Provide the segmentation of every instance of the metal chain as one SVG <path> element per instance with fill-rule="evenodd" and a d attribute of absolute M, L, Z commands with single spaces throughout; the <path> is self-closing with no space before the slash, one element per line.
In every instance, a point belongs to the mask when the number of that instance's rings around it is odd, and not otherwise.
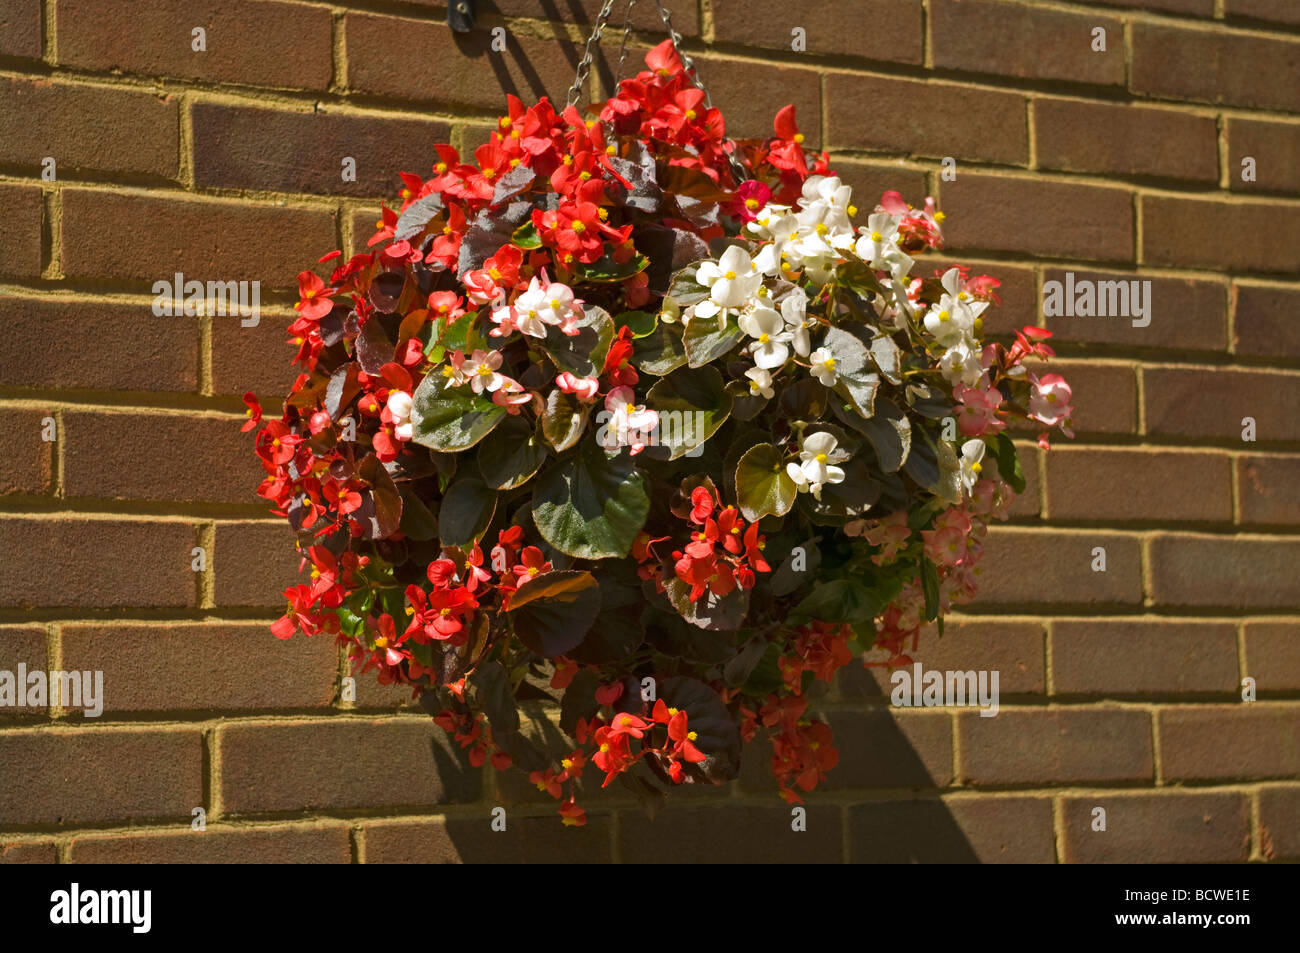
<path fill-rule="evenodd" d="M 567 100 L 567 105 L 572 106 L 576 104 L 586 83 L 595 51 L 598 47 L 603 32 L 613 8 L 614 0 L 606 0 L 598 15 L 593 31 L 586 44 L 583 56 L 578 65 L 576 78 L 568 93 Z"/>
<path fill-rule="evenodd" d="M 632 29 L 632 15 L 636 0 L 628 0 L 625 16 L 624 27 L 617 70 L 614 79 L 614 85 L 616 89 L 621 81 L 628 50 L 627 51 L 628 42 Z"/>

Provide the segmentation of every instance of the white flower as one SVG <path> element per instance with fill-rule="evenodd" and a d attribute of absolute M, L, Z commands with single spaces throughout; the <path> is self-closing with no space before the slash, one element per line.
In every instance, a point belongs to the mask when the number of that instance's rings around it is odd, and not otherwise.
<path fill-rule="evenodd" d="M 773 381 L 771 373 L 767 370 L 756 367 L 746 371 L 745 376 L 750 379 L 749 388 L 752 396 L 761 396 L 770 399 L 774 396 Z"/>
<path fill-rule="evenodd" d="M 823 431 L 809 435 L 803 440 L 800 452 L 800 463 L 791 462 L 787 464 L 787 473 L 796 484 L 801 492 L 812 492 L 815 498 L 820 499 L 821 491 L 826 483 L 841 483 L 845 478 L 845 473 L 837 464 L 849 459 L 849 454 L 837 448 L 837 440 L 833 434 Z"/>
<path fill-rule="evenodd" d="M 476 349 L 469 358 L 467 376 L 475 393 L 480 394 L 486 391 L 490 393 L 499 389 L 503 384 L 505 379 L 497 372 L 502 362 L 501 352 Z"/>
<path fill-rule="evenodd" d="M 809 358 L 811 365 L 810 370 L 825 387 L 833 387 L 838 379 L 837 362 L 827 347 L 821 347 L 811 353 Z"/>
<path fill-rule="evenodd" d="M 764 206 L 761 214 L 754 220 L 747 223 L 745 228 L 758 239 L 765 240 L 774 238 L 776 224 L 791 213 L 790 207 L 770 202 Z"/>
<path fill-rule="evenodd" d="M 963 443 L 960 461 L 960 480 L 966 491 L 970 493 L 979 479 L 982 468 L 982 461 L 987 447 L 982 439 L 972 439 Z"/>
<path fill-rule="evenodd" d="M 748 254 L 740 246 L 732 245 L 727 248 L 718 262 L 706 261 L 699 266 L 696 277 L 699 283 L 709 288 L 711 301 L 718 309 L 738 309 L 744 306 L 752 297 L 762 281 L 762 274 L 758 272 Z M 702 313 L 697 305 L 697 313 Z"/>
<path fill-rule="evenodd" d="M 811 348 L 810 331 L 816 325 L 816 321 L 808 317 L 807 312 L 808 297 L 802 287 L 796 286 L 781 302 L 781 312 L 796 353 L 803 357 L 808 357 Z"/>
<path fill-rule="evenodd" d="M 940 358 L 939 367 L 941 373 L 948 382 L 954 384 L 960 382 L 968 386 L 976 386 L 983 374 L 984 370 L 977 354 L 970 344 L 963 340 L 948 348 Z"/>
<path fill-rule="evenodd" d="M 413 434 L 413 426 L 410 421 L 410 417 L 413 406 L 413 399 L 411 394 L 400 390 L 393 390 L 390 394 L 386 403 L 386 408 L 394 426 L 394 433 L 397 438 L 404 441 L 411 441 Z"/>
<path fill-rule="evenodd" d="M 741 314 L 738 321 L 741 330 L 755 340 L 750 351 L 758 367 L 765 369 L 780 367 L 787 360 L 790 350 L 788 344 L 790 337 L 786 331 L 783 316 L 762 299 L 755 307 Z"/>
<path fill-rule="evenodd" d="M 538 277 L 533 276 L 528 287 L 516 300 L 512 308 L 512 315 L 514 327 L 523 334 L 537 338 L 546 338 L 546 323 L 558 323 L 553 314 L 546 290 L 541 287 Z"/>
<path fill-rule="evenodd" d="M 855 246 L 855 251 L 860 259 L 874 269 L 889 271 L 894 278 L 901 277 L 909 272 L 914 262 L 900 247 L 896 218 L 888 213 L 878 212 L 869 216 L 867 225 L 863 228 Z"/>

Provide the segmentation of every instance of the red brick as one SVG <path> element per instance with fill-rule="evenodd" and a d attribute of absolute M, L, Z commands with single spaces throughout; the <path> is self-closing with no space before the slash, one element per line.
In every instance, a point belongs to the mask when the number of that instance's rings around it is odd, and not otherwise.
<path fill-rule="evenodd" d="M 330 636 L 275 639 L 266 624 L 213 623 L 133 625 L 68 624 L 62 627 L 62 664 L 65 670 L 104 672 L 106 712 L 294 710 L 330 707 L 336 690 L 338 661 L 337 646 Z"/>
<path fill-rule="evenodd" d="M 231 725 L 222 728 L 219 735 L 221 804 L 224 813 L 243 814 L 280 811 L 395 808 L 472 801 L 479 796 L 480 774 L 464 762 L 458 746 L 454 749 L 431 720 L 374 721 L 337 719 L 330 721 Z"/>
<path fill-rule="evenodd" d="M 274 607 L 283 612 L 284 603 L 283 589 L 300 582 L 306 577 L 299 575 L 298 568 L 302 559 L 295 546 L 295 538 L 286 520 L 260 521 L 219 522 L 216 527 L 214 552 L 210 564 L 216 573 L 215 600 L 217 606 L 249 606 Z"/>
<path fill-rule="evenodd" d="M 1300 42 L 1278 38 L 1269 38 L 1223 30 L 1194 30 L 1142 22 L 1132 24 L 1130 88 L 1137 93 L 1163 98 L 1300 111 Z"/>
<path fill-rule="evenodd" d="M 1300 691 L 1300 624 L 1293 622 L 1280 622 L 1248 621 L 1243 626 L 1246 666 L 1245 675 L 1255 679 L 1257 690 L 1262 692 Z"/>
<path fill-rule="evenodd" d="M 192 808 L 203 805 L 201 735 L 197 729 L 171 730 L 94 728 L 74 731 L 35 729 L 0 733 L 0 759 L 7 768 L 0 778 L 0 825 L 66 825 L 184 818 L 188 823 Z"/>
<path fill-rule="evenodd" d="M 363 209 L 349 213 L 347 233 L 350 242 L 349 253 L 354 254 L 364 253 L 369 250 L 368 241 L 377 232 L 376 223 L 380 221 L 380 209 Z"/>
<path fill-rule="evenodd" d="M 1240 17 L 1290 24 L 1300 24 L 1300 9 L 1291 4 L 1274 0 L 1225 0 L 1224 13 L 1227 18 Z"/>
<path fill-rule="evenodd" d="M 21 298 L 0 295 L 0 323 L 6 331 L 0 338 L 0 383 L 7 387 L 42 388 L 65 390 L 192 391 L 197 388 L 198 323 L 194 320 L 155 318 L 148 304 L 130 305 L 60 297 Z M 72 347 L 51 347 L 51 341 L 70 342 Z M 94 352 L 95 360 L 86 360 L 83 355 L 86 350 Z M 131 333 L 123 334 L 121 329 L 130 327 Z"/>
<path fill-rule="evenodd" d="M 5 208 L 5 215 L 0 220 L 0 274 L 21 277 L 39 277 L 42 271 L 42 219 L 43 213 L 41 189 L 35 186 L 0 183 L 0 207 Z"/>
<path fill-rule="evenodd" d="M 1157 713 L 1162 773 L 1167 780 L 1194 781 L 1239 779 L 1292 778 L 1300 773 L 1300 706 L 1293 703 L 1266 703 L 1256 702 L 1225 706 L 1199 706 L 1165 709 Z"/>
<path fill-rule="evenodd" d="M 827 141 L 830 148 L 854 148 L 940 158 L 975 159 L 1022 165 L 1027 163 L 1026 100 L 1022 94 L 975 89 L 946 83 L 873 77 L 847 73 L 829 73 L 826 78 L 827 114 Z M 862 103 L 870 103 L 873 115 L 890 116 L 888 123 L 865 120 Z"/>
<path fill-rule="evenodd" d="M 1107 6 L 1114 6 L 1209 17 L 1213 17 L 1215 0 L 1084 0 L 1088 5 Z M 1272 0 L 1262 0 L 1262 2 L 1272 2 Z"/>
<path fill-rule="evenodd" d="M 1188 114 L 1169 109 L 1148 108 L 1126 104 L 1108 104 L 1059 99 L 1035 99 L 1034 111 L 1038 164 L 1046 169 L 1174 179 L 1218 184 L 1217 128 L 1213 117 Z"/>
<path fill-rule="evenodd" d="M 456 34 L 444 23 L 349 11 L 344 20 L 348 87 L 354 92 L 421 101 L 435 101 L 441 106 L 468 106 L 504 113 L 505 93 L 513 93 L 530 104 L 546 94 L 554 104 L 562 105 L 581 54 L 578 43 L 565 40 L 544 40 L 506 30 L 507 50 L 498 53 L 491 48 L 494 38 L 489 29 L 478 29 L 468 34 Z M 411 56 L 411 50 L 421 50 L 420 56 Z"/>
<path fill-rule="evenodd" d="M 1122 297 L 1126 292 L 1118 292 L 1113 307 L 1122 309 L 1127 299 L 1129 315 L 1087 316 L 1062 314 L 1043 318 L 1042 323 L 1061 341 L 1120 345 L 1129 348 L 1155 348 L 1223 352 L 1227 343 L 1227 296 L 1223 284 L 1204 280 L 1154 277 L 1143 274 L 1087 271 L 1069 268 L 1073 275 L 1076 303 L 1079 292 L 1079 282 L 1122 282 L 1132 291 L 1131 282 L 1150 282 L 1149 286 L 1139 285 L 1149 324 L 1136 326 L 1131 297 Z M 1052 268 L 1044 271 L 1043 282 L 1060 282 L 1064 302 L 1067 269 Z M 1099 298 L 1093 310 L 1104 301 L 1107 311 L 1112 309 L 1109 288 L 1093 291 Z"/>
<path fill-rule="evenodd" d="M 699 74 L 708 89 L 713 105 L 720 109 L 725 120 L 728 135 L 735 138 L 772 136 L 776 112 L 788 104 L 795 105 L 798 127 L 805 136 L 805 148 L 816 149 L 822 141 L 821 121 L 822 111 L 820 70 L 748 61 L 701 57 L 695 58 Z"/>
<path fill-rule="evenodd" d="M 855 863 L 1054 863 L 1052 804 L 1049 798 L 962 796 L 854 804 L 850 809 L 850 860 Z"/>
<path fill-rule="evenodd" d="M 75 838 L 71 845 L 71 862 L 81 864 L 298 864 L 351 863 L 349 831 L 346 825 L 336 824 L 324 827 L 297 827 L 224 829 L 210 827 L 202 832 L 187 830 L 175 833 L 84 836 Z"/>
<path fill-rule="evenodd" d="M 493 830 L 492 805 L 483 804 L 480 817 L 458 817 L 437 821 L 397 822 L 367 822 L 363 828 L 364 860 L 367 864 L 502 863 L 590 864 L 611 862 L 611 819 L 607 814 L 589 813 L 585 827 L 566 828 L 557 813 L 529 817 L 508 810 L 505 831 Z"/>
<path fill-rule="evenodd" d="M 327 89 L 333 77 L 331 19 L 328 8 L 304 3 L 213 0 L 198 11 L 184 0 L 135 0 L 127 16 L 114 0 L 56 0 L 57 63 L 90 70 L 119 70 L 136 75 L 166 76 L 203 81 L 316 90 Z M 192 30 L 198 26 L 206 30 L 206 52 L 192 50 Z"/>
<path fill-rule="evenodd" d="M 479 15 L 497 13 L 504 16 L 542 18 L 588 26 L 593 25 L 603 5 L 603 0 L 544 0 L 540 3 L 535 0 L 483 0 L 478 4 Z M 697 36 L 699 31 L 698 15 L 695 5 L 686 2 L 666 3 L 674 28 L 685 37 Z M 656 6 L 643 1 L 632 8 L 632 25 L 634 30 L 660 34 L 664 32 L 664 27 Z M 617 4 L 608 22 L 605 38 L 615 37 L 616 47 L 626 19 L 625 4 Z M 629 49 L 627 76 L 644 67 L 635 50 Z M 421 3 L 442 6 L 441 0 L 415 0 Z"/>
<path fill-rule="evenodd" d="M 1051 520 L 1161 521 L 1180 522 L 1210 521 L 1227 522 L 1232 520 L 1231 460 L 1228 454 L 1144 449 L 1113 449 L 1061 446 L 1046 454 L 1048 515 Z M 1119 485 L 1126 489 L 1122 494 L 1114 491 Z"/>
<path fill-rule="evenodd" d="M 30 842 L 12 842 L 5 844 L 0 844 L 0 864 L 57 864 L 57 850 L 55 844 L 49 841 L 42 842 L 32 841 Z"/>
<path fill-rule="evenodd" d="M 1116 863 L 1131 864 L 1245 862 L 1249 856 L 1248 809 L 1244 796 L 1237 793 L 1196 793 L 1164 792 L 1136 794 L 1068 796 L 1063 799 L 1064 825 L 1061 861 L 1068 863 Z M 1105 809 L 1106 830 L 1093 830 L 1095 808 Z"/>
<path fill-rule="evenodd" d="M 1209 606 L 1239 609 L 1252 608 L 1292 608 L 1300 604 L 1300 578 L 1294 571 L 1294 563 L 1300 556 L 1300 539 L 1246 539 L 1229 536 L 1181 534 L 1161 534 L 1153 538 L 1150 545 L 1151 571 L 1151 595 L 1158 606 Z"/>
<path fill-rule="evenodd" d="M 1300 274 L 1300 257 L 1293 251 L 1300 242 L 1300 217 L 1290 214 L 1280 214 L 1276 203 L 1254 202 L 1231 202 L 1146 195 L 1141 197 L 1143 228 L 1143 260 L 1145 264 L 1204 268 L 1219 271 L 1235 272 Z M 1237 236 L 1235 241 L 1222 241 L 1223 234 Z"/>
<path fill-rule="evenodd" d="M 1225 120 L 1228 145 L 1228 181 L 1230 189 L 1247 192 L 1300 192 L 1300 124 L 1276 122 L 1229 117 Z M 1255 160 L 1255 181 L 1243 181 L 1243 160 L 1246 156 Z"/>
<path fill-rule="evenodd" d="M 33 519 L 12 518 L 0 520 L 0 605 L 25 607 L 40 606 L 108 608 L 165 606 L 186 607 L 195 606 L 195 575 L 191 568 L 191 550 L 196 544 L 196 527 L 186 522 L 71 518 Z"/>
<path fill-rule="evenodd" d="M 45 410 L 0 410 L 0 444 L 6 448 L 6 455 L 0 459 L 0 496 L 12 494 L 44 494 L 50 490 L 52 478 L 52 444 L 42 438 L 43 423 L 50 415 Z"/>
<path fill-rule="evenodd" d="M 919 65 L 922 59 L 923 25 L 921 0 L 844 0 L 831 6 L 806 5 L 794 12 L 784 0 L 716 0 L 712 5 L 715 35 L 729 43 L 791 51 L 792 29 L 797 26 L 806 30 L 806 52 L 813 55 L 838 54 L 875 60 L 897 61 Z"/>
<path fill-rule="evenodd" d="M 448 141 L 451 128 L 444 122 L 375 115 L 288 111 L 199 102 L 193 108 L 195 183 L 200 187 L 265 189 L 273 191 L 377 197 L 395 196 L 402 187 L 399 171 L 427 177 L 437 156 L 433 146 Z M 343 157 L 354 158 L 356 182 L 342 181 Z"/>
<path fill-rule="evenodd" d="M 1064 376 L 1072 387 L 1074 408 L 1074 429 L 1081 434 L 1131 434 L 1136 432 L 1138 399 L 1136 379 L 1132 365 L 1101 363 L 1095 359 L 1074 361 L 1053 359 L 1047 368 Z M 1065 442 L 1058 436 L 1051 441 L 1054 447 Z M 1040 428 L 1035 425 L 1030 431 L 1037 433 Z"/>
<path fill-rule="evenodd" d="M 880 199 L 885 191 L 894 190 L 916 202 L 926 194 L 926 183 L 925 174 L 919 170 L 903 168 L 901 164 L 869 163 L 837 158 L 832 161 L 832 170 L 843 182 L 852 187 L 853 201 L 859 208 L 859 216 L 869 212 Z"/>
<path fill-rule="evenodd" d="M 1059 709 L 1003 709 L 996 717 L 986 718 L 975 712 L 962 712 L 957 717 L 959 764 L 958 773 L 963 782 L 983 786 L 1070 784 L 1150 780 L 1154 777 L 1149 716 L 1141 711 L 1090 708 L 1081 710 Z"/>
<path fill-rule="evenodd" d="M 1057 80 L 1114 86 L 1123 84 L 1125 75 L 1123 26 L 1120 20 L 1094 14 L 1068 13 L 984 0 L 931 0 L 929 19 L 933 63 L 936 68 L 964 70 L 1033 79 Z M 1106 52 L 1093 51 L 1092 30 L 1100 26 L 1106 30 Z"/>
<path fill-rule="evenodd" d="M 261 504 L 254 490 L 266 475 L 253 453 L 252 435 L 240 431 L 241 420 L 231 417 L 187 415 L 83 412 L 66 412 L 62 446 L 65 494 L 72 498 L 191 501 Z"/>
<path fill-rule="evenodd" d="M 1138 538 L 1102 531 L 1061 533 L 994 527 L 990 532 L 985 553 L 979 565 L 977 602 L 979 606 L 1041 604 L 1065 606 L 1087 606 L 1140 603 L 1141 599 L 1141 566 Z M 1093 550 L 1099 546 L 1106 550 L 1106 571 L 1092 571 Z"/>
<path fill-rule="evenodd" d="M 1134 253 L 1132 196 L 1124 189 L 959 172 L 954 181 L 940 183 L 942 206 L 947 216 L 943 229 L 950 251 L 965 250 L 1008 251 L 1034 255 L 1108 261 L 1132 261 Z M 1008 214 L 1008 209 L 1017 209 L 1017 214 Z"/>
<path fill-rule="evenodd" d="M 1300 495 L 1295 491 L 1300 485 L 1300 456 L 1288 455 L 1251 455 L 1238 457 L 1236 461 L 1240 523 L 1247 525 L 1261 525 L 1300 524 Z"/>
<path fill-rule="evenodd" d="M 1054 694 L 1114 697 L 1209 693 L 1232 694 L 1239 688 L 1236 631 L 1232 624 L 1189 621 L 1076 620 L 1054 622 L 1050 636 Z"/>
<path fill-rule="evenodd" d="M 263 290 L 296 287 L 296 275 L 337 245 L 333 212 L 323 209 L 248 204 L 226 200 L 190 200 L 135 193 L 74 188 L 63 191 L 62 256 L 63 271 L 71 277 L 131 280 L 172 282 L 177 271 L 189 282 L 260 280 Z M 239 321 L 229 314 L 214 321 Z M 123 243 L 123 235 L 131 235 L 130 243 Z M 183 319 L 167 318 L 168 325 Z"/>
<path fill-rule="evenodd" d="M 636 808 L 620 814 L 618 832 L 621 860 L 626 863 L 649 864 L 694 864 L 726 862 L 746 864 L 839 863 L 843 858 L 841 809 L 833 805 L 818 804 L 811 798 L 802 806 L 806 813 L 806 831 L 792 831 L 792 808 L 788 805 L 697 807 L 671 803 L 652 821 Z"/>
<path fill-rule="evenodd" d="M 1146 432 L 1159 435 L 1216 437 L 1234 442 L 1242 441 L 1243 419 L 1250 416 L 1256 423 L 1256 438 L 1259 442 L 1300 441 L 1300 374 L 1217 367 L 1148 367 L 1143 368 Z"/>
<path fill-rule="evenodd" d="M 42 54 L 42 0 L 0 0 L 0 55 L 33 59 L 40 59 Z"/>
<path fill-rule="evenodd" d="M 223 320 L 213 322 L 211 340 L 211 380 L 214 393 L 221 395 L 240 395 L 251 390 L 267 407 L 278 405 L 278 400 L 288 393 L 301 369 L 290 363 L 296 354 L 296 347 L 288 342 L 287 328 L 292 319 L 289 312 L 274 314 L 264 309 L 256 327 L 243 327 L 239 321 Z"/>
<path fill-rule="evenodd" d="M 1259 810 L 1261 851 L 1268 860 L 1300 860 L 1300 786 L 1266 786 L 1259 793 Z"/>
<path fill-rule="evenodd" d="M 87 171 L 137 174 L 172 179 L 177 175 L 179 160 L 179 108 L 174 98 L 141 92 L 14 77 L 0 80 L 0 161 L 30 168 L 32 176 L 40 173 L 45 156 L 56 159 L 56 175 Z"/>
<path fill-rule="evenodd" d="M 1254 286 L 1237 282 L 1232 285 L 1233 311 L 1233 349 L 1235 353 L 1268 357 L 1283 356 L 1300 359 L 1300 323 L 1292 317 L 1300 311 L 1300 291 L 1272 286 Z"/>
<path fill-rule="evenodd" d="M 963 618 L 947 620 L 943 637 L 928 628 L 921 636 L 918 648 L 908 654 L 915 661 L 922 663 L 924 670 L 959 671 L 997 671 L 999 675 L 999 692 L 1001 696 L 1040 695 L 1045 691 L 1043 629 L 1038 623 L 1009 622 Z M 888 697 L 893 688 L 890 669 L 853 664 L 844 669 L 840 679 L 841 689 L 846 697 Z"/>
<path fill-rule="evenodd" d="M 11 673 L 17 682 L 19 664 L 26 665 L 26 671 L 47 671 L 46 633 L 42 625 L 0 625 L 0 672 Z M 0 719 L 16 716 L 43 716 L 47 711 L 47 705 L 10 706 L 0 707 Z"/>

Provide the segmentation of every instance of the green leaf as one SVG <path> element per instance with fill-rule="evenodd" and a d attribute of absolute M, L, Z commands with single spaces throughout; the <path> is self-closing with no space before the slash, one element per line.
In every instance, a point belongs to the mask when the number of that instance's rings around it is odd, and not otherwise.
<path fill-rule="evenodd" d="M 694 368 L 703 366 L 730 352 L 746 336 L 729 313 L 720 331 L 716 318 L 693 318 L 686 327 L 683 337 L 684 346 L 689 365 Z"/>
<path fill-rule="evenodd" d="M 888 602 L 881 593 L 855 580 L 841 579 L 818 584 L 809 595 L 793 609 L 787 618 L 788 623 L 797 625 L 814 620 L 832 623 L 845 623 L 856 624 L 870 621 L 887 607 Z"/>
<path fill-rule="evenodd" d="M 627 311 L 617 317 L 616 325 L 628 327 L 631 331 L 634 339 L 646 337 L 654 332 L 658 324 L 658 314 L 641 311 Z"/>
<path fill-rule="evenodd" d="M 936 618 L 938 614 L 940 605 L 939 596 L 939 579 L 936 566 L 929 558 L 922 556 L 921 579 L 925 602 L 925 612 L 924 619 L 928 621 Z"/>
<path fill-rule="evenodd" d="M 879 385 L 879 377 L 874 370 L 874 362 L 867 346 L 854 335 L 840 328 L 832 327 L 827 330 L 823 345 L 828 348 L 836 363 L 835 367 L 838 377 L 835 389 L 849 399 L 860 416 L 865 419 L 873 417 L 875 396 Z"/>
<path fill-rule="evenodd" d="M 698 281 L 696 276 L 701 262 L 696 261 L 686 266 L 672 276 L 665 297 L 670 297 L 683 309 L 704 299 L 709 296 L 709 288 Z"/>
<path fill-rule="evenodd" d="M 451 484 L 443 498 L 439 513 L 440 536 L 443 547 L 470 547 L 487 530 L 495 511 L 498 494 L 477 478 L 461 477 Z"/>
<path fill-rule="evenodd" d="M 575 270 L 586 281 L 597 283 L 612 283 L 621 282 L 645 270 L 649 264 L 649 259 L 644 255 L 637 253 L 626 263 L 618 263 L 608 251 L 599 260 L 589 263 L 579 263 Z"/>
<path fill-rule="evenodd" d="M 547 395 L 541 420 L 541 429 L 544 437 L 556 451 L 564 451 L 576 444 L 583 434 L 593 406 L 590 402 L 581 401 L 576 395 L 565 393 L 557 388 Z"/>
<path fill-rule="evenodd" d="M 896 342 L 889 335 L 881 334 L 871 339 L 870 350 L 874 362 L 881 375 L 889 382 L 896 385 L 901 383 L 901 350 Z"/>
<path fill-rule="evenodd" d="M 542 242 L 535 225 L 531 219 L 513 231 L 511 240 L 514 245 L 524 249 L 534 249 L 542 247 Z"/>
<path fill-rule="evenodd" d="M 798 493 L 797 483 L 787 474 L 781 451 L 771 444 L 760 444 L 747 451 L 740 459 L 736 468 L 736 485 L 739 507 L 745 519 L 752 522 L 769 515 L 784 516 L 793 506 Z"/>
<path fill-rule="evenodd" d="M 399 529 L 402 511 L 402 498 L 395 483 L 385 467 L 374 454 L 370 452 L 358 465 L 358 476 L 370 484 L 369 490 L 363 494 L 362 506 L 355 512 L 353 518 L 357 520 L 363 528 L 363 537 L 370 539 L 382 539 L 390 536 Z"/>
<path fill-rule="evenodd" d="M 572 737 L 576 732 L 579 718 L 590 720 L 596 715 L 600 707 L 594 696 L 596 690 L 600 684 L 600 679 L 594 671 L 584 670 L 578 672 L 565 690 L 561 703 L 560 727 Z"/>
<path fill-rule="evenodd" d="M 669 459 L 676 459 L 703 445 L 727 419 L 731 412 L 732 397 L 726 390 L 720 373 L 713 367 L 680 368 L 657 382 L 648 392 L 646 407 L 659 413 L 659 423 L 654 433 L 657 445 L 646 449 L 652 458 L 662 458 L 666 449 Z"/>
<path fill-rule="evenodd" d="M 1005 433 L 999 433 L 992 449 L 996 459 L 999 473 L 1017 494 L 1023 493 L 1026 487 L 1026 481 L 1016 447 L 1010 437 Z"/>
<path fill-rule="evenodd" d="M 614 324 L 608 313 L 602 308 L 592 306 L 585 308 L 584 317 L 578 321 L 579 334 L 572 336 L 566 335 L 553 325 L 548 325 L 543 347 L 559 368 L 581 377 L 596 377 L 601 373 L 610 347 L 615 335 Z"/>
<path fill-rule="evenodd" d="M 505 668 L 500 662 L 493 661 L 479 666 L 469 678 L 477 690 L 479 705 L 491 724 L 494 734 L 517 731 L 519 727 L 518 711 L 512 686 Z"/>
<path fill-rule="evenodd" d="M 515 634 L 528 649 L 541 656 L 552 658 L 573 650 L 583 641 L 599 613 L 601 605 L 600 587 L 590 571 L 558 570 L 539 575 L 523 583 L 511 597 L 508 610 Z"/>
<path fill-rule="evenodd" d="M 748 695 L 764 697 L 780 689 L 784 682 L 784 677 L 779 665 L 780 647 L 777 643 L 769 643 L 763 655 L 742 686 L 741 692 Z"/>
<path fill-rule="evenodd" d="M 697 679 L 686 677 L 675 677 L 661 681 L 658 693 L 668 706 L 686 712 L 689 730 L 695 733 L 694 745 L 707 756 L 705 761 L 697 764 L 685 763 L 685 771 L 690 780 L 721 784 L 736 777 L 739 771 L 741 741 L 736 722 L 716 691 Z"/>
<path fill-rule="evenodd" d="M 911 448 L 911 424 L 906 415 L 892 402 L 880 397 L 875 404 L 875 416 L 859 423 L 855 422 L 852 415 L 845 415 L 846 421 L 865 435 L 874 448 L 882 470 L 887 473 L 897 472 L 907 459 Z"/>
<path fill-rule="evenodd" d="M 650 504 L 646 478 L 626 452 L 609 457 L 592 439 L 574 456 L 553 462 L 538 475 L 533 492 L 533 519 L 541 535 L 551 546 L 568 555 L 588 559 L 622 558 L 627 555 L 635 538 L 645 524 Z"/>
<path fill-rule="evenodd" d="M 634 339 L 634 348 L 632 362 L 638 370 L 657 376 L 664 376 L 685 364 L 687 360 L 682 339 L 681 325 L 660 323 L 655 330 L 644 338 Z"/>
<path fill-rule="evenodd" d="M 398 487 L 402 500 L 402 510 L 399 527 L 404 536 L 414 541 L 428 541 L 438 537 L 438 521 L 426 504 L 406 484 Z"/>
<path fill-rule="evenodd" d="M 458 386 L 448 386 L 447 380 L 435 369 L 425 377 L 413 395 L 413 406 L 411 417 L 413 428 L 413 442 L 444 452 L 458 452 L 474 446 L 507 416 L 506 408 L 496 405 L 486 394 L 475 394 L 468 383 Z"/>
<path fill-rule="evenodd" d="M 547 453 L 531 427 L 520 417 L 510 417 L 499 426 L 491 438 L 482 443 L 477 453 L 478 467 L 488 487 L 502 490 L 512 489 L 526 483 L 537 471 L 545 461 Z"/>

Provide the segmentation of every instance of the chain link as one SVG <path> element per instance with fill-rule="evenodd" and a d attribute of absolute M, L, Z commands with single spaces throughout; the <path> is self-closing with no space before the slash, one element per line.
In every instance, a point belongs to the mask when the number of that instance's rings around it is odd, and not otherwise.
<path fill-rule="evenodd" d="M 566 104 L 571 107 L 576 104 L 582 93 L 583 88 L 587 80 L 594 54 L 599 45 L 601 37 L 613 8 L 614 0 L 606 0 L 598 15 L 593 31 L 586 43 L 583 56 L 578 65 L 576 78 L 568 93 Z"/>
<path fill-rule="evenodd" d="M 628 0 L 625 16 L 624 27 L 617 70 L 614 79 L 615 90 L 621 81 L 628 50 L 627 51 L 628 42 L 632 29 L 632 15 L 636 0 Z"/>

